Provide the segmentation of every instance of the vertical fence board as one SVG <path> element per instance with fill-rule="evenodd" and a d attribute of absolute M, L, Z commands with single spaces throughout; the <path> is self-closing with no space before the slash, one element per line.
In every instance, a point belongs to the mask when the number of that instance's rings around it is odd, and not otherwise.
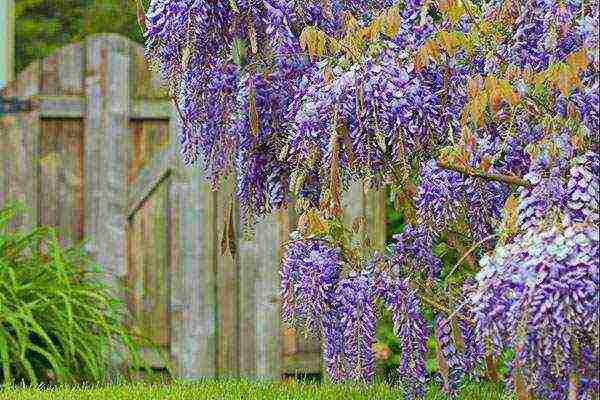
<path fill-rule="evenodd" d="M 217 375 L 225 377 L 237 377 L 239 372 L 238 361 L 239 326 L 238 321 L 238 264 L 235 255 L 235 238 L 233 243 L 229 243 L 229 229 L 233 229 L 232 235 L 235 235 L 236 227 L 229 224 L 229 217 L 233 222 L 237 220 L 236 209 L 230 210 L 230 202 L 235 188 L 232 176 L 222 187 L 217 196 L 217 240 L 215 244 L 217 248 L 216 267 L 218 324 Z M 228 214 L 233 210 L 232 216 Z"/>
<path fill-rule="evenodd" d="M 255 377 L 261 379 L 280 379 L 282 371 L 281 357 L 282 353 L 281 325 L 279 293 L 280 282 L 278 273 L 281 256 L 281 241 L 287 239 L 287 235 L 283 238 L 282 231 L 289 228 L 289 215 L 282 211 L 268 216 L 257 225 L 253 240 L 256 244 L 254 257 L 256 276 L 254 283 L 255 295 L 254 324 L 256 328 L 255 361 Z M 247 264 L 241 263 L 242 270 L 250 266 Z"/>
<path fill-rule="evenodd" d="M 174 156 L 172 162 L 170 201 L 172 206 L 171 253 L 173 269 L 171 283 L 171 299 L 172 355 L 178 376 L 189 379 L 204 377 L 214 377 L 216 373 L 217 320 L 216 307 L 216 288 L 215 273 L 217 232 L 216 231 L 216 194 L 211 188 L 202 169 L 196 167 L 190 168 L 184 165 L 178 155 L 178 141 L 171 141 Z M 173 109 L 173 117 L 171 121 L 172 131 L 176 131 L 177 127 L 176 111 Z"/>
<path fill-rule="evenodd" d="M 85 89 L 86 103 L 85 144 L 85 234 L 89 241 L 89 250 L 106 272 L 105 279 L 113 288 L 117 297 L 124 298 L 120 285 L 126 281 L 126 240 L 125 236 L 127 195 L 127 172 L 130 134 L 128 129 L 130 100 L 129 96 L 130 42 L 124 38 L 114 35 L 96 35 L 86 41 L 86 70 Z M 109 355 L 112 365 L 119 365 L 123 360 L 117 348 L 109 349 Z"/>
<path fill-rule="evenodd" d="M 357 217 L 362 217 L 366 225 L 362 232 L 362 239 L 367 235 L 374 248 L 382 251 L 385 247 L 385 214 L 386 198 L 384 189 L 376 191 L 371 189 L 365 190 L 365 185 L 361 182 L 355 182 L 349 189 L 343 198 L 344 214 L 346 221 L 350 223 Z"/>
<path fill-rule="evenodd" d="M 44 225 L 57 226 L 58 220 L 56 209 L 58 202 L 58 197 L 56 192 L 57 170 L 60 162 L 56 144 L 58 133 L 60 129 L 60 121 L 44 121 L 42 125 L 42 131 L 40 139 L 40 214 L 40 224 Z"/>
<path fill-rule="evenodd" d="M 84 90 L 83 80 L 84 52 L 82 43 L 75 43 L 59 50 L 42 61 L 42 69 L 41 94 L 48 95 L 84 95 Z"/>
<path fill-rule="evenodd" d="M 83 219 L 83 130 L 82 121 L 78 119 L 68 120 L 55 119 L 51 120 L 46 119 L 42 121 L 40 140 L 40 175 L 39 182 L 40 212 L 39 223 L 45 225 L 56 227 L 63 244 L 72 243 L 82 239 Z"/>
<path fill-rule="evenodd" d="M 259 247 L 256 241 L 247 241 L 240 237 L 238 241 L 240 270 L 239 269 L 240 289 L 239 298 L 240 316 L 240 351 L 239 355 L 240 373 L 240 377 L 250 378 L 254 378 L 256 373 L 257 353 L 257 328 L 255 323 L 257 315 L 257 299 L 256 286 L 258 263 L 260 259 Z"/>
<path fill-rule="evenodd" d="M 39 110 L 34 109 L 33 111 L 7 115 L 0 117 L 2 130 L 3 142 L 6 157 L 4 165 L 4 199 L 17 200 L 21 202 L 29 209 L 28 213 L 16 219 L 13 226 L 22 225 L 26 228 L 30 228 L 36 225 L 38 220 L 38 169 L 40 118 Z M 40 63 L 36 62 L 19 75 L 19 80 L 13 82 L 1 91 L 0 95 L 8 97 L 28 98 L 39 93 L 40 71 Z"/>
<path fill-rule="evenodd" d="M 151 218 L 150 222 L 152 229 L 149 249 L 152 254 L 152 263 L 147 266 L 153 266 L 149 274 L 152 280 L 152 285 L 149 289 L 148 294 L 151 305 L 150 311 L 151 329 L 153 339 L 164 348 L 168 347 L 169 338 L 168 317 L 168 288 L 167 279 L 168 259 L 167 261 L 168 251 L 167 218 L 168 214 L 167 201 L 166 197 L 168 192 L 168 181 L 163 181 L 157 188 L 152 197 L 151 209 Z"/>

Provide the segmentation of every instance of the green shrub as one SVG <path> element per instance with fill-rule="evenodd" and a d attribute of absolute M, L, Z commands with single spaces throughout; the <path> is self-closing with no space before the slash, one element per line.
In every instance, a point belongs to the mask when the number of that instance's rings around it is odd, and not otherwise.
<path fill-rule="evenodd" d="M 46 227 L 37 227 L 29 231 L 11 228 L 10 223 L 24 210 L 20 204 L 11 204 L 0 208 L 0 379 L 4 384 L 19 383 L 36 384 L 51 381 L 59 383 L 98 382 L 107 376 L 111 364 L 107 356 L 110 346 L 119 346 L 133 367 L 141 367 L 139 352 L 141 344 L 153 347 L 148 341 L 130 334 L 124 324 L 125 308 L 122 302 L 115 299 L 108 286 L 99 279 L 101 270 L 89 257 L 80 244 L 63 248 L 58 240 L 56 230 Z"/>

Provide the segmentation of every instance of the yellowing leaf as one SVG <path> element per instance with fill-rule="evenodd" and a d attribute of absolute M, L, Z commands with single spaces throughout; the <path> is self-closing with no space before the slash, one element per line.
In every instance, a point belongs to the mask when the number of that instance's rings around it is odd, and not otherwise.
<path fill-rule="evenodd" d="M 322 234 L 327 232 L 327 227 L 325 222 L 321 216 L 313 209 L 308 209 L 303 215 L 303 223 L 306 229 L 305 234 L 308 236 Z"/>
<path fill-rule="evenodd" d="M 570 80 L 569 72 L 565 70 L 561 71 L 556 80 L 556 84 L 560 92 L 565 96 L 569 94 L 572 88 L 571 79 Z"/>
<path fill-rule="evenodd" d="M 306 171 L 302 169 L 298 169 L 293 171 L 290 177 L 290 189 L 292 193 L 297 195 L 300 191 L 304 183 L 306 176 Z"/>
<path fill-rule="evenodd" d="M 577 51 L 570 54 L 567 59 L 567 64 L 574 67 L 578 72 L 586 69 L 588 65 L 588 61 L 586 49 L 584 46 Z"/>
<path fill-rule="evenodd" d="M 499 90 L 498 89 L 494 89 L 490 94 L 489 98 L 489 102 L 491 110 L 494 112 L 498 112 L 500 109 L 502 105 L 502 96 Z"/>
<path fill-rule="evenodd" d="M 329 48 L 330 52 L 334 55 L 340 51 L 340 43 L 334 38 L 329 37 Z"/>
<path fill-rule="evenodd" d="M 397 6 L 392 6 L 388 11 L 386 19 L 385 28 L 385 33 L 388 37 L 392 38 L 396 36 L 399 30 L 400 22 L 400 17 L 399 10 Z"/>

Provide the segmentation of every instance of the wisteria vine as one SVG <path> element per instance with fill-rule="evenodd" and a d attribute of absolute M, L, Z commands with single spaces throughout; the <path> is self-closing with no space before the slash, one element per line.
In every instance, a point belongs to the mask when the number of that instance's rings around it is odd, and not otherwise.
<path fill-rule="evenodd" d="M 379 308 L 388 309 L 402 346 L 399 372 L 411 397 L 422 398 L 427 380 L 428 338 L 435 338 L 439 375 L 448 393 L 454 393 L 462 376 L 487 368 L 508 348 L 515 352 L 506 378 L 520 398 L 587 399 L 598 393 L 599 259 L 599 112 L 598 1 L 568 0 L 430 1 L 356 0 L 152 0 L 145 19 L 146 54 L 168 84 L 168 90 L 180 114 L 182 158 L 188 164 L 203 163 L 215 187 L 230 176 L 236 176 L 238 200 L 248 225 L 270 212 L 295 206 L 300 216 L 298 230 L 286 245 L 280 273 L 283 321 L 322 336 L 326 369 L 332 380 L 373 380 L 375 360 L 373 350 Z M 409 222 L 385 252 L 375 252 L 368 240 L 354 240 L 362 222 L 344 221 L 340 200 L 345 190 L 358 182 L 368 190 L 391 189 Z M 459 254 L 460 262 L 448 272 L 441 258 L 448 248 Z M 470 279 L 460 278 L 457 269 L 463 260 L 469 265 Z M 425 307 L 434 310 L 434 320 L 425 319 Z"/>

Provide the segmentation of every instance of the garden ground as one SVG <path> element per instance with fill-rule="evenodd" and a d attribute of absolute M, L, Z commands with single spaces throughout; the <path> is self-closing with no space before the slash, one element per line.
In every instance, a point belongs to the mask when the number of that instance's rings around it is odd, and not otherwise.
<path fill-rule="evenodd" d="M 396 400 L 404 398 L 402 389 L 378 383 L 368 387 L 353 385 L 325 385 L 311 384 L 255 382 L 239 380 L 210 380 L 196 383 L 176 382 L 168 385 L 141 383 L 130 383 L 107 386 L 85 386 L 77 387 L 59 386 L 51 388 L 22 388 L 0 389 L 0 400 L 140 400 L 144 399 L 177 400 L 319 400 Z M 463 386 L 458 400 L 508 400 L 513 398 L 502 394 L 502 390 L 488 383 L 474 383 Z M 431 386 L 424 400 L 446 400 L 451 399 L 438 388 Z"/>

